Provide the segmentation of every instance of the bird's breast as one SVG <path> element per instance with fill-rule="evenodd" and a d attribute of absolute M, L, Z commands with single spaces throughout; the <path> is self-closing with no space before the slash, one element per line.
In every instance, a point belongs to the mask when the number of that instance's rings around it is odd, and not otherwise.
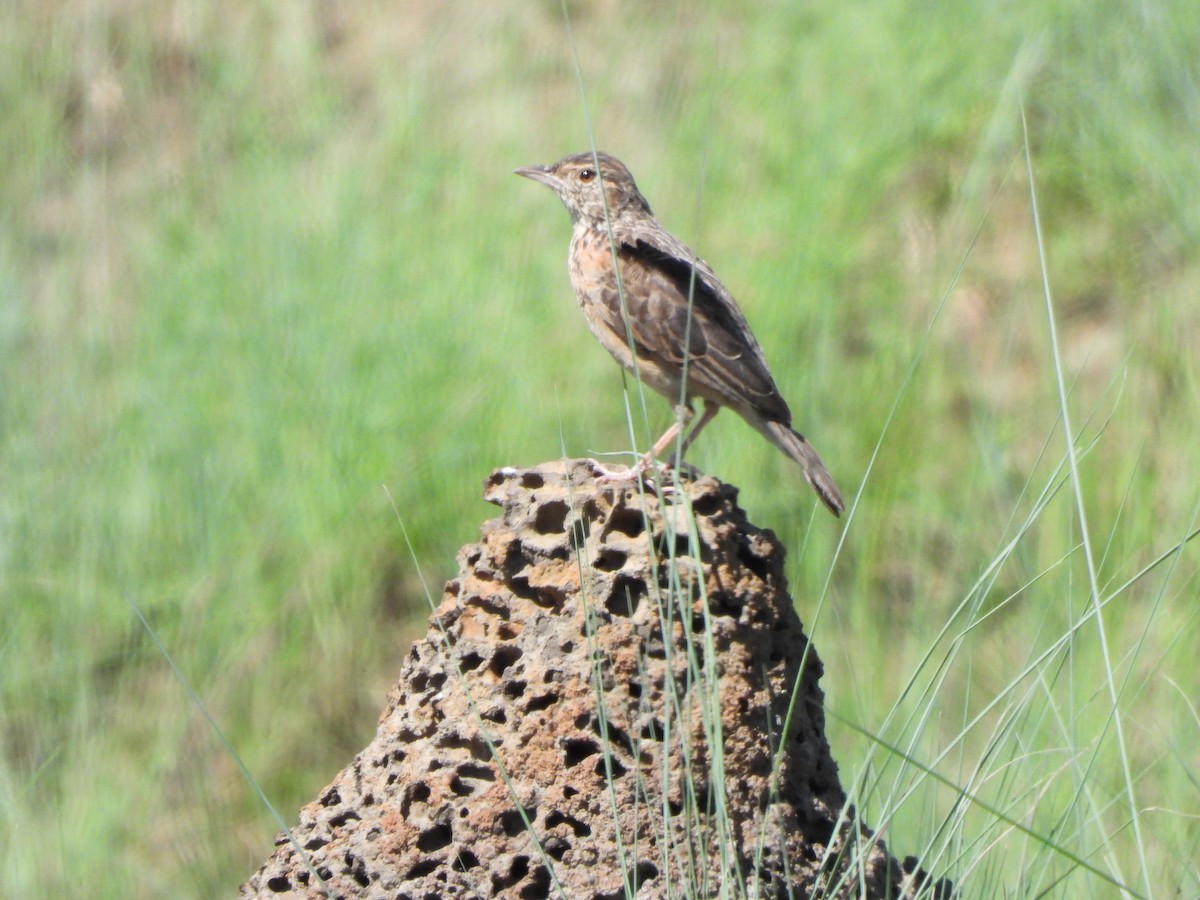
<path fill-rule="evenodd" d="M 607 233 L 593 229 L 580 227 L 574 231 L 569 253 L 568 266 L 571 283 L 582 306 L 587 296 L 615 288 L 616 281 L 612 248 Z"/>
<path fill-rule="evenodd" d="M 589 329 L 601 344 L 623 368 L 638 375 L 648 386 L 675 400 L 680 394 L 680 373 L 677 366 L 666 364 L 659 354 L 647 351 L 642 320 L 646 312 L 646 299 L 639 288 L 639 271 L 615 260 L 607 230 L 579 228 L 573 236 L 569 260 L 571 282 Z M 618 264 L 621 268 L 621 280 L 617 278 Z"/>

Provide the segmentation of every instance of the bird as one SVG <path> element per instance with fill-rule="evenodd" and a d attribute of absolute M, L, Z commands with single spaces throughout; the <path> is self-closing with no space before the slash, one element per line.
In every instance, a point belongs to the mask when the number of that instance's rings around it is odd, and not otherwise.
<path fill-rule="evenodd" d="M 832 476 L 808 441 L 792 427 L 792 413 L 773 379 L 760 346 L 739 306 L 708 264 L 658 223 L 627 166 L 610 154 L 594 151 L 569 155 L 552 164 L 518 167 L 514 173 L 552 188 L 569 212 L 573 225 L 568 257 L 569 278 L 591 332 L 624 369 L 677 405 L 675 422 L 630 472 L 638 478 L 694 419 L 693 401 L 700 398 L 705 409 L 682 441 L 681 456 L 722 407 L 730 408 L 800 466 L 805 477 L 825 506 L 837 517 L 846 507 Z"/>

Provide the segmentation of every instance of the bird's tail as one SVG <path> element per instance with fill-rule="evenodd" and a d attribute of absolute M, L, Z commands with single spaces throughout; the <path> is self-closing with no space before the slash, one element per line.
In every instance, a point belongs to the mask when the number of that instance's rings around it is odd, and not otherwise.
<path fill-rule="evenodd" d="M 811 445 L 799 434 L 783 423 L 770 421 L 763 423 L 762 432 L 780 449 L 802 467 L 805 477 L 822 501 L 835 516 L 840 516 L 845 506 L 839 491 L 832 477 Z"/>

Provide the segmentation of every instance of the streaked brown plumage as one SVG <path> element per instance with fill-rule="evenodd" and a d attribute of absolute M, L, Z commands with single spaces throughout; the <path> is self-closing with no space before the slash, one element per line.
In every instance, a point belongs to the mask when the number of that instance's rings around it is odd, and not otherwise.
<path fill-rule="evenodd" d="M 685 451 L 721 407 L 732 409 L 802 467 L 804 474 L 822 501 L 837 516 L 845 508 L 838 489 L 813 448 L 791 426 L 791 412 L 775 385 L 761 350 L 740 309 L 708 265 L 658 224 L 628 169 L 620 161 L 604 153 L 580 153 L 550 165 L 523 167 L 515 172 L 553 188 L 570 213 L 574 225 L 568 260 L 571 282 L 592 333 L 626 370 L 637 373 L 643 382 L 677 404 L 685 396 L 680 387 L 686 370 L 686 409 L 678 422 L 659 440 L 636 471 L 641 471 L 670 444 L 691 419 L 691 400 L 700 397 L 705 410 L 683 443 Z"/>

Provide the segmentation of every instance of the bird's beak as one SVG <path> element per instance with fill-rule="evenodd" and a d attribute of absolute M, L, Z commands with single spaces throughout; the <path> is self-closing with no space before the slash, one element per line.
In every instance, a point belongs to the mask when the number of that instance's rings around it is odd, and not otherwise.
<path fill-rule="evenodd" d="M 552 173 L 550 165 L 536 165 L 517 168 L 514 173 L 539 182 L 557 191 L 562 185 L 561 180 Z"/>

